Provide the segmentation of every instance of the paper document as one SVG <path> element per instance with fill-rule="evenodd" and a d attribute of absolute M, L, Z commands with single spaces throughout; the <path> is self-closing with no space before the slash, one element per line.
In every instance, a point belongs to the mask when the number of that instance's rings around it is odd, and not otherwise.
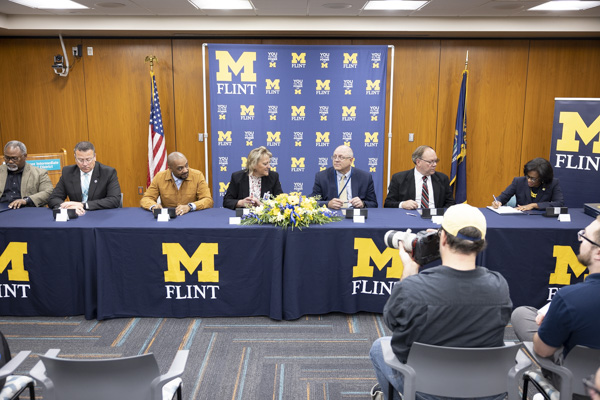
<path fill-rule="evenodd" d="M 498 214 L 523 214 L 523 212 L 512 207 L 506 206 L 502 206 L 498 208 L 494 208 L 491 206 L 487 206 L 487 208 L 497 213 Z"/>

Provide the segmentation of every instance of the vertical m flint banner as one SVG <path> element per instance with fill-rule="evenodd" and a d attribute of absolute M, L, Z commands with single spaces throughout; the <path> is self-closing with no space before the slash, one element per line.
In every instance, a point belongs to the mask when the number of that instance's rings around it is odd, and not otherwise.
<path fill-rule="evenodd" d="M 147 187 L 149 187 L 155 175 L 159 172 L 166 169 L 166 150 L 163 125 L 158 92 L 155 75 L 151 71 L 151 105 L 149 125 L 148 146 L 148 160 Z"/>
<path fill-rule="evenodd" d="M 468 70 L 463 71 L 463 72 L 458 104 L 455 126 L 454 140 L 452 158 L 451 169 L 450 184 L 454 192 L 456 203 L 458 204 L 467 202 L 466 162 L 466 129 L 467 125 L 466 110 L 466 98 L 468 75 Z"/>
<path fill-rule="evenodd" d="M 553 168 L 555 178 L 559 179 L 565 202 L 565 206 L 581 208 L 584 203 L 600 203 L 600 136 L 600 99 L 556 98 L 555 106 L 550 162 Z"/>
<path fill-rule="evenodd" d="M 388 46 L 333 46 L 243 45 L 208 44 L 210 79 L 210 102 L 213 187 L 216 207 L 221 207 L 232 173 L 244 168 L 247 155 L 254 147 L 265 146 L 272 152 L 271 169 L 278 172 L 284 193 L 311 195 L 316 173 L 332 166 L 331 157 L 336 146 L 345 145 L 352 147 L 355 158 L 355 166 L 372 174 L 376 192 L 381 196 L 383 189 L 383 140 L 385 125 L 385 107 Z"/>

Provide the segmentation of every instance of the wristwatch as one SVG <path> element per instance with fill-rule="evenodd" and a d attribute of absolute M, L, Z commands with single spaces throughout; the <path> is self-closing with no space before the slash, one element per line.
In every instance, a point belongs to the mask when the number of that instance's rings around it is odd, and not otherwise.
<path fill-rule="evenodd" d="M 189 208 L 190 206 L 190 211 L 194 211 L 194 207 L 193 203 L 188 203 Z"/>

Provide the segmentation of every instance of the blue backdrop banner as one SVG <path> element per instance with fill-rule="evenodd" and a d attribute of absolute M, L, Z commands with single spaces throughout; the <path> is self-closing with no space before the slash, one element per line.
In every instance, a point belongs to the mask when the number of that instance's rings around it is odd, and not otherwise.
<path fill-rule="evenodd" d="M 348 145 L 354 150 L 356 168 L 371 172 L 380 205 L 383 192 L 383 150 L 384 144 L 387 55 L 387 46 L 337 46 L 239 45 L 208 44 L 209 53 L 213 195 L 216 207 L 221 207 L 232 173 L 245 167 L 246 156 L 254 148 L 265 145 L 273 154 L 271 168 L 279 173 L 283 191 L 306 195 L 312 192 L 315 174 L 332 165 L 331 156 L 338 145 Z"/>
<path fill-rule="evenodd" d="M 600 99 L 556 99 L 554 117 L 552 142 L 550 160 L 554 170 L 554 176 L 559 179 L 565 202 L 566 207 L 583 207 L 583 203 L 600 203 L 600 140 Z"/>

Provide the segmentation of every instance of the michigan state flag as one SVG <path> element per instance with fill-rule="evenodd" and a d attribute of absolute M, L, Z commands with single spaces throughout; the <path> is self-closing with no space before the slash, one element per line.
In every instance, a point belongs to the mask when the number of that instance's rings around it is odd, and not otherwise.
<path fill-rule="evenodd" d="M 467 199 L 466 164 L 466 93 L 468 73 L 466 69 L 463 73 L 458 105 L 455 128 L 451 170 L 450 184 L 455 194 L 455 199 L 457 204 L 466 203 Z"/>

